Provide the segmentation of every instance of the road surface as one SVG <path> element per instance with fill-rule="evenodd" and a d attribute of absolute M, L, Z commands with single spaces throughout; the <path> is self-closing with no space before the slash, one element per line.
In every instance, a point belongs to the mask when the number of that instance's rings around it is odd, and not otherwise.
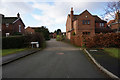
<path fill-rule="evenodd" d="M 58 42 L 52 39 L 53 40 L 47 41 L 47 48 L 41 51 L 30 55 L 15 61 L 5 65 L 4 64 L 2 68 L 3 74 L 3 78 L 104 78 L 105 76 L 91 63 L 90 62 L 82 51 L 81 52 L 79 48 L 76 48 L 69 44 L 62 42 Z"/>

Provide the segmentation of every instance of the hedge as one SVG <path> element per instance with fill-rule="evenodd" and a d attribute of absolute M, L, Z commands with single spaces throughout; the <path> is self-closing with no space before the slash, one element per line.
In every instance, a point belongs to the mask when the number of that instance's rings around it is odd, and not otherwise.
<path fill-rule="evenodd" d="M 16 48 L 22 48 L 27 46 L 24 44 L 25 42 L 25 37 L 23 36 L 18 36 L 20 37 L 17 36 L 15 37 L 3 37 L 2 40 L 2 47 L 3 49 Z"/>
<path fill-rule="evenodd" d="M 97 34 L 93 37 L 86 37 L 85 41 L 86 47 L 92 48 L 93 47 L 115 47 L 120 48 L 120 33 L 107 33 L 105 34 Z"/>
<path fill-rule="evenodd" d="M 31 46 L 31 42 L 39 42 L 40 47 L 43 47 L 43 44 L 45 40 L 44 39 L 43 35 L 40 34 L 40 33 L 37 33 L 33 34 L 28 34 L 24 36 L 20 36 L 8 37 L 3 37 L 2 40 L 2 49 L 6 49 L 15 48 L 23 48 Z"/>

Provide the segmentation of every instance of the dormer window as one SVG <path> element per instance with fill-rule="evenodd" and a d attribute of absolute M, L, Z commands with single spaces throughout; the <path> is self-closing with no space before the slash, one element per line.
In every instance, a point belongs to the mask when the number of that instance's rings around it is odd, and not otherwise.
<path fill-rule="evenodd" d="M 9 27 L 9 23 L 6 23 L 6 27 Z"/>

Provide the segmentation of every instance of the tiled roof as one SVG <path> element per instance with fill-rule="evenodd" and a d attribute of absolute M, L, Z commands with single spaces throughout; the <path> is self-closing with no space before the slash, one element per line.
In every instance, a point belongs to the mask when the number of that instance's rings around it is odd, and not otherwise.
<path fill-rule="evenodd" d="M 12 23 L 18 19 L 18 17 L 3 17 L 2 20 L 3 25 L 5 23 Z"/>
<path fill-rule="evenodd" d="M 107 24 L 109 25 L 115 22 L 115 20 L 110 20 Z"/>
<path fill-rule="evenodd" d="M 95 22 L 103 22 L 107 23 L 107 21 L 102 20 L 96 15 L 91 15 L 95 18 Z M 77 20 L 78 16 L 79 16 L 86 12 L 87 11 L 89 14 L 89 11 L 88 10 L 85 10 L 85 11 L 78 15 L 73 15 L 73 21 Z M 70 14 L 67 15 L 70 17 Z"/>
<path fill-rule="evenodd" d="M 105 21 L 100 19 L 97 15 L 93 15 L 94 19 L 95 17 L 95 22 L 107 22 Z"/>

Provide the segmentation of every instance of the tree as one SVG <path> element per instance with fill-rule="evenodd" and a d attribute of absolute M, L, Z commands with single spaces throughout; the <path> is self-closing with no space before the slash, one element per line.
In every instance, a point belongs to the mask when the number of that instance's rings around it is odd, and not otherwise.
<path fill-rule="evenodd" d="M 55 33 L 57 33 L 56 29 L 54 32 Z"/>
<path fill-rule="evenodd" d="M 61 29 L 57 29 L 57 34 L 58 36 L 61 32 Z"/>
<path fill-rule="evenodd" d="M 48 28 L 44 27 L 46 26 L 42 26 L 40 27 L 35 29 L 35 32 L 39 32 L 42 33 L 45 39 L 45 40 L 49 40 L 50 39 L 49 35 L 49 31 Z"/>
<path fill-rule="evenodd" d="M 119 1 L 113 2 L 108 2 L 106 7 L 105 10 L 104 8 L 105 12 L 103 16 L 104 18 L 108 16 L 108 15 L 112 17 L 114 19 L 115 19 L 115 15 L 118 10 L 120 10 L 120 0 Z M 107 17 L 106 20 L 109 20 Z"/>

